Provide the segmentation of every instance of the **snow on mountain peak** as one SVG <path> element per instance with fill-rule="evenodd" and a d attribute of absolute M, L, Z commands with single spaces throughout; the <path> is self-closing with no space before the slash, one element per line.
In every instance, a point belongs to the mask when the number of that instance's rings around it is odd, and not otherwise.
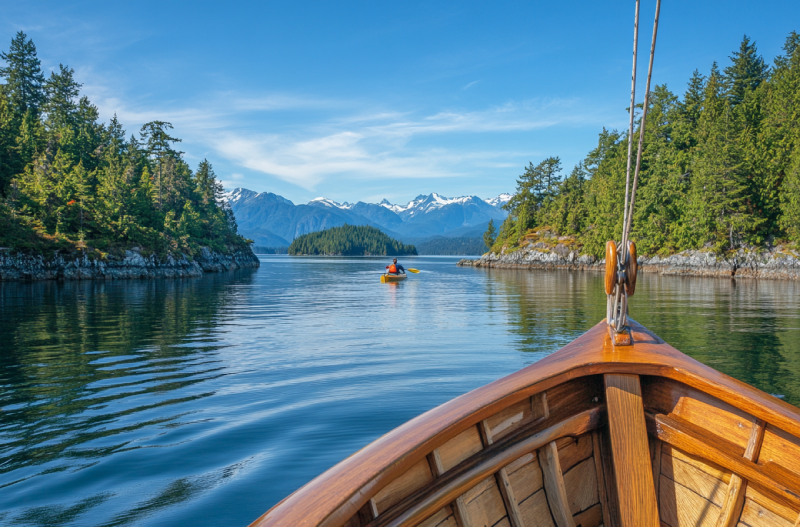
<path fill-rule="evenodd" d="M 323 197 L 317 197 L 309 202 L 309 205 L 316 204 L 328 207 L 342 209 L 346 210 L 350 209 L 354 206 L 346 202 L 342 203 L 339 203 L 327 198 Z"/>
<path fill-rule="evenodd" d="M 512 194 L 506 193 L 502 193 L 496 197 L 484 200 L 487 203 L 495 207 L 500 207 L 506 203 L 512 198 Z"/>

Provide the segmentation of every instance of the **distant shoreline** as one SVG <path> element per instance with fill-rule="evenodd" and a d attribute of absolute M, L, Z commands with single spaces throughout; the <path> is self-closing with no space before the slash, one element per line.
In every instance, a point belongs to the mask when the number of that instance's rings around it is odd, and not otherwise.
<path fill-rule="evenodd" d="M 779 280 L 800 280 L 800 254 L 790 249 L 779 247 L 772 250 L 753 251 L 741 250 L 726 256 L 703 251 L 686 251 L 665 257 L 659 256 L 648 257 L 642 256 L 638 257 L 639 271 L 647 273 L 654 273 L 663 275 L 732 278 L 749 278 Z M 526 247 L 506 254 L 487 253 L 478 259 L 462 259 L 456 265 L 461 267 L 538 270 L 564 269 L 578 271 L 605 271 L 605 259 L 598 260 L 591 255 L 580 255 L 565 248 L 550 250 Z"/>

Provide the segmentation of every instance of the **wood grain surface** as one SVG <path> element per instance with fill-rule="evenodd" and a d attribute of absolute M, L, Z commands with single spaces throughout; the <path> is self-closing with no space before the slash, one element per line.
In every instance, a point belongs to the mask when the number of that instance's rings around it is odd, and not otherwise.
<path fill-rule="evenodd" d="M 640 382 L 638 375 L 620 374 L 608 374 L 604 376 L 606 391 L 606 400 L 613 461 L 619 505 L 621 527 L 659 527 L 658 509 L 654 489 L 652 469 Z"/>

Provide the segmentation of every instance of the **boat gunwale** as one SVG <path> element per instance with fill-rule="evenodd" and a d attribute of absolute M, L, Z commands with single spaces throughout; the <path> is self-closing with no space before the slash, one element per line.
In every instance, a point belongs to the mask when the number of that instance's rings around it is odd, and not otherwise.
<path fill-rule="evenodd" d="M 800 437 L 800 409 L 701 363 L 677 350 L 637 323 L 630 319 L 635 345 L 613 349 L 604 320 L 556 352 L 525 368 L 471 391 L 415 417 L 367 445 L 297 490 L 256 519 L 251 525 L 338 527 L 346 522 L 383 487 L 404 473 L 434 450 L 471 426 L 515 403 L 569 381 L 587 376 L 607 374 L 632 374 L 666 378 L 680 382 L 723 401 L 796 437 Z"/>

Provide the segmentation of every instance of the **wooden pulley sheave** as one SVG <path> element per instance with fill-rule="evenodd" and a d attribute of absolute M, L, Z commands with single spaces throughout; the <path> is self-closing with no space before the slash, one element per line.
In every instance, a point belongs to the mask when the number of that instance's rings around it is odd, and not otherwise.
<path fill-rule="evenodd" d="M 613 240 L 606 243 L 605 290 L 607 296 L 607 322 L 614 346 L 633 344 L 631 334 L 627 323 L 628 307 L 628 300 L 635 292 L 638 271 L 637 252 L 634 242 L 629 239 L 633 215 L 636 192 L 641 165 L 643 145 L 648 107 L 661 0 L 657 0 L 645 93 L 638 133 L 638 146 L 632 184 L 631 176 L 634 128 L 634 120 L 638 44 L 639 9 L 640 1 L 636 0 L 631 95 L 629 111 L 629 125 L 626 179 L 623 213 L 623 226 L 621 242 L 618 246 Z"/>

